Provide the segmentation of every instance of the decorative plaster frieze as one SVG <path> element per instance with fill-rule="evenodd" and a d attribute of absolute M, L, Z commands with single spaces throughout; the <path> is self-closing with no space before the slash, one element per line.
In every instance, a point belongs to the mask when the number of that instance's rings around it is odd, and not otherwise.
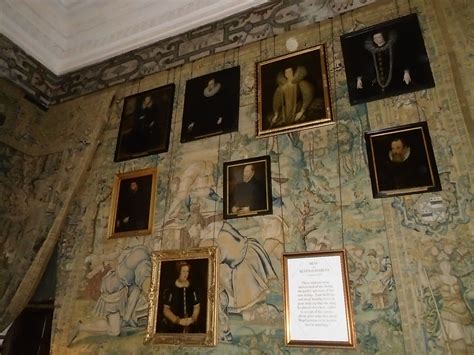
<path fill-rule="evenodd" d="M 183 34 L 174 36 L 87 67 L 59 76 L 53 74 L 4 37 L 0 37 L 0 74 L 51 104 L 58 103 L 130 80 L 133 80 L 192 61 L 204 55 L 209 55 L 231 49 L 336 16 L 341 13 L 375 2 L 377 0 L 281 0 L 273 1 L 229 17 L 223 20 L 191 30 Z M 186 2 L 181 8 L 176 8 L 171 17 L 194 10 L 194 6 L 212 6 L 218 0 L 203 0 L 197 5 Z M 100 56 L 100 46 L 107 46 L 104 37 L 83 45 L 92 49 L 94 55 Z M 144 28 L 131 26 L 116 33 L 126 37 L 130 32 L 139 31 Z M 86 51 L 75 52 L 71 49 L 76 55 L 77 65 L 87 63 L 86 59 L 80 55 Z M 232 11 L 237 11 L 236 6 L 232 7 L 236 1 L 224 1 Z M 72 0 L 65 5 L 71 12 L 77 3 Z M 259 3 L 262 0 L 248 0 L 247 5 Z M 107 49 L 119 51 L 112 42 Z M 145 27 L 153 25 L 154 21 L 144 23 Z M 1 6 L 10 0 L 0 0 Z M 83 9 L 88 5 L 82 5 Z"/>
<path fill-rule="evenodd" d="M 163 1 L 145 0 L 135 1 L 123 0 L 86 2 L 80 7 L 71 2 L 64 9 L 64 3 L 53 0 L 0 0 L 3 18 L 0 22 L 0 31 L 57 75 L 61 75 L 158 41 L 187 31 L 207 23 L 213 22 L 264 3 L 269 0 L 197 0 Z"/>

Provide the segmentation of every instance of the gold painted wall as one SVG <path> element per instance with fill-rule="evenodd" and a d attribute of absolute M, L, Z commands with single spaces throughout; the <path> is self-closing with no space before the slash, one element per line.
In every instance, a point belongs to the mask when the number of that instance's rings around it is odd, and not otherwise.
<path fill-rule="evenodd" d="M 472 222 L 474 202 L 472 180 L 474 171 L 472 105 L 472 24 L 474 12 L 465 1 L 385 0 L 337 17 L 243 47 L 197 60 L 193 63 L 52 107 L 47 114 L 28 114 L 0 134 L 7 155 L 26 162 L 19 151 L 40 155 L 61 154 L 58 167 L 46 177 L 66 184 L 75 178 L 74 169 L 92 163 L 82 179 L 61 236 L 59 285 L 57 294 L 52 352 L 56 354 L 99 353 L 226 353 L 303 353 L 312 349 L 288 349 L 284 347 L 281 252 L 343 248 L 348 251 L 350 280 L 358 343 L 356 353 L 472 353 L 474 285 L 472 259 L 474 227 Z M 143 248 L 147 251 L 182 248 L 216 243 L 221 225 L 222 205 L 211 191 L 222 197 L 222 162 L 269 154 L 272 158 L 274 215 L 227 221 L 245 238 L 251 238 L 264 249 L 276 272 L 277 279 L 267 279 L 259 285 L 264 296 L 255 300 L 255 305 L 240 310 L 238 297 L 231 299 L 229 309 L 220 311 L 218 334 L 222 339 L 216 349 L 184 348 L 142 345 L 144 335 L 143 318 L 120 320 L 121 337 L 112 336 L 112 323 L 94 314 L 94 307 L 101 296 L 100 284 L 104 276 L 118 267 L 131 251 Z M 418 13 L 436 85 L 433 89 L 350 107 L 348 100 L 339 36 L 344 33 L 410 13 Z M 255 62 L 286 53 L 285 42 L 290 37 L 296 38 L 303 49 L 324 42 L 327 46 L 333 107 L 337 123 L 317 129 L 255 140 L 256 98 Z M 443 192 L 373 200 L 371 192 L 363 136 L 365 131 L 425 120 L 428 122 Z M 239 132 L 183 144 L 179 142 L 186 79 L 233 66 L 241 65 L 241 90 Z M 118 163 L 112 161 L 124 97 L 172 82 L 177 84 L 169 153 Z M 158 190 L 153 235 L 109 240 L 106 235 L 112 185 L 115 174 L 147 167 L 158 168 Z M 221 288 L 232 287 L 236 295 L 245 294 L 244 286 L 257 288 L 254 274 L 248 273 L 248 285 L 232 284 L 232 274 L 244 271 L 221 263 Z M 7 140 L 8 132 L 28 132 L 37 143 L 29 143 L 27 135 L 17 135 L 13 143 Z M 386 277 L 392 279 L 380 293 L 374 285 Z M 87 150 L 95 141 L 90 138 L 100 134 L 100 144 L 95 152 Z M 437 196 L 443 201 L 440 207 L 433 208 L 429 198 Z M 256 260 L 244 259 L 242 267 L 255 265 Z M 424 217 L 427 209 L 433 212 L 432 217 Z M 2 182 L 14 180 L 4 174 Z M 102 134 L 100 122 L 106 123 Z M 381 295 L 383 302 L 374 302 Z"/>

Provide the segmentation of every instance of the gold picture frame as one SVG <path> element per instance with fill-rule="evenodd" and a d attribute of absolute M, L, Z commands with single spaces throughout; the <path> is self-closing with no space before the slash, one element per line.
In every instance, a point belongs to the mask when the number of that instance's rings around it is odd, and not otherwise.
<path fill-rule="evenodd" d="M 324 43 L 313 47 L 273 58 L 256 64 L 257 68 L 258 89 L 257 102 L 257 137 L 265 137 L 324 125 L 334 122 L 331 105 L 328 75 L 326 60 L 326 52 Z"/>
<path fill-rule="evenodd" d="M 345 250 L 330 250 L 332 251 L 287 253 L 283 254 L 285 320 L 285 342 L 287 346 L 302 347 L 354 348 L 356 343 L 354 324 L 349 288 L 349 281 L 346 254 Z"/>
<path fill-rule="evenodd" d="M 149 305 L 148 324 L 144 343 L 151 343 L 191 346 L 217 346 L 217 304 L 218 250 L 215 246 L 185 250 L 171 250 L 154 252 L 152 258 L 152 278 L 149 296 Z"/>
<path fill-rule="evenodd" d="M 109 214 L 108 233 L 109 238 L 145 235 L 152 233 L 154 211 L 157 182 L 157 171 L 154 167 L 130 172 L 116 174 L 113 187 L 111 202 L 111 209 Z"/>

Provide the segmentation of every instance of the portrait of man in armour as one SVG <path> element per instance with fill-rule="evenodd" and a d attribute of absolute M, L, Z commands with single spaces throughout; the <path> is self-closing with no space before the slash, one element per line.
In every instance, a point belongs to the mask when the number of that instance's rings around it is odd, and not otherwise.
<path fill-rule="evenodd" d="M 349 94 L 349 98 L 351 105 L 357 104 L 434 87 L 434 81 L 425 47 L 421 30 L 416 13 L 357 31 L 342 35 L 341 40 Z"/>

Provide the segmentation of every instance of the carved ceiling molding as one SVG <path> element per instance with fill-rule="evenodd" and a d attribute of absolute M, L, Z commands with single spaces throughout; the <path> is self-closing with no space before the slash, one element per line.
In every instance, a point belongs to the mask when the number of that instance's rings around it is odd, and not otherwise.
<path fill-rule="evenodd" d="M 271 2 L 181 34 L 157 42 L 101 62 L 60 76 L 56 75 L 27 54 L 5 36 L 0 36 L 0 76 L 8 79 L 32 94 L 40 101 L 48 105 L 62 102 L 128 81 L 133 80 L 193 61 L 199 58 L 238 47 L 336 16 L 344 12 L 375 2 L 377 0 L 280 0 Z M 65 9 L 80 5 L 76 0 L 58 0 L 63 4 Z M 99 38 L 93 45 L 100 46 L 101 41 Z M 1 2 L 10 2 L 14 0 L 1 0 Z M 211 2 L 216 0 L 201 0 Z"/>
<path fill-rule="evenodd" d="M 268 0 L 139 0 L 84 0 L 80 1 L 56 0 L 0 0 L 0 32 L 22 48 L 34 58 L 47 67 L 56 75 L 62 75 L 136 49 L 185 32 L 203 25 L 214 22 L 270 1 Z"/>

